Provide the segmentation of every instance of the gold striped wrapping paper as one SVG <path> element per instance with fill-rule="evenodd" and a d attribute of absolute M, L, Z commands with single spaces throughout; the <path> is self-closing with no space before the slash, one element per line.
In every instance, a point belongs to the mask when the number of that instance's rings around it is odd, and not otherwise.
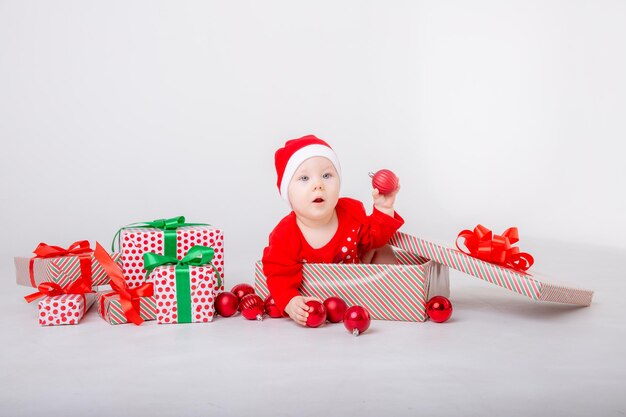
<path fill-rule="evenodd" d="M 116 291 L 111 290 L 107 291 L 98 292 L 96 303 L 98 313 L 104 320 L 113 325 L 129 323 L 124 314 L 119 298 L 119 294 L 117 295 L 106 297 L 102 302 L 102 298 L 111 293 Z M 154 297 L 141 297 L 139 300 L 139 314 L 144 321 L 155 320 L 157 309 L 156 302 Z"/>
<path fill-rule="evenodd" d="M 64 287 L 80 278 L 80 260 L 78 256 L 61 256 L 63 257 L 45 258 L 35 258 L 33 267 L 35 287 L 43 282 L 54 282 Z M 16 271 L 16 284 L 31 287 L 31 283 L 29 269 L 29 264 L 32 258 L 24 257 L 15 257 L 14 260 Z M 109 282 L 109 277 L 92 254 L 91 258 L 92 278 L 92 282 L 93 286 L 107 285 Z M 120 254 L 116 252 L 110 255 L 114 261 L 121 267 L 121 263 Z"/>
<path fill-rule="evenodd" d="M 395 251 L 400 264 L 396 265 L 376 264 L 304 264 L 301 292 L 304 296 L 313 296 L 323 300 L 332 296 L 341 297 L 349 306 L 358 305 L 365 307 L 369 312 L 372 319 L 385 320 L 422 322 L 426 320 L 425 305 L 428 299 L 434 295 L 449 296 L 448 268 L 407 252 Z M 265 299 L 269 294 L 262 266 L 262 262 L 258 261 L 255 268 L 255 282 L 256 292 Z"/>
<path fill-rule="evenodd" d="M 390 240 L 390 244 L 409 252 L 481 279 L 538 301 L 547 301 L 586 306 L 590 305 L 594 291 L 560 285 L 549 282 L 547 278 L 539 276 L 535 274 L 527 275 L 508 268 L 489 263 L 465 254 L 455 249 L 448 248 L 398 231 Z"/>

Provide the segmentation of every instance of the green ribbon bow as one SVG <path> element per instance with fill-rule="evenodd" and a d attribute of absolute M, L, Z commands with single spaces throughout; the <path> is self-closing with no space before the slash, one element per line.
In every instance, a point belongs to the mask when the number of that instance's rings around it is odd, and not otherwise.
<path fill-rule="evenodd" d="M 221 288 L 221 276 L 219 272 L 211 262 L 214 256 L 214 249 L 206 246 L 196 245 L 189 250 L 186 256 L 179 261 L 176 257 L 156 254 L 151 252 L 144 253 L 143 257 L 144 261 L 144 265 L 148 276 L 156 267 L 167 265 L 175 265 L 176 281 L 176 296 L 178 308 L 178 323 L 187 323 L 191 322 L 191 311 L 190 266 L 196 267 L 207 265 L 211 266 L 215 271 L 217 278 L 217 288 Z"/>
<path fill-rule="evenodd" d="M 209 224 L 199 223 L 185 223 L 185 216 L 179 216 L 175 217 L 163 219 L 158 219 L 148 222 L 140 222 L 127 225 L 119 229 L 114 236 L 111 247 L 111 251 L 115 253 L 115 242 L 118 241 L 118 247 L 122 247 L 119 243 L 119 235 L 123 229 L 132 227 L 139 228 L 158 228 L 164 232 L 164 254 L 168 256 L 176 256 L 176 229 L 185 226 L 209 226 Z"/>

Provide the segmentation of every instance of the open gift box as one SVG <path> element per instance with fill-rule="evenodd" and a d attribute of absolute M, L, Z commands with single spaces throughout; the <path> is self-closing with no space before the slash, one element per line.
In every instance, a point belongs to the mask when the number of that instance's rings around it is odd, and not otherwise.
<path fill-rule="evenodd" d="M 303 264 L 303 278 L 300 290 L 302 295 L 316 297 L 322 300 L 332 296 L 341 297 L 349 306 L 358 305 L 365 307 L 369 312 L 372 319 L 402 321 L 426 321 L 425 307 L 428 300 L 435 295 L 449 296 L 449 278 L 448 267 L 406 251 L 399 247 L 395 247 L 394 252 L 400 264 L 325 264 L 307 263 Z M 269 294 L 265 277 L 263 273 L 262 263 L 257 261 L 255 271 L 255 282 L 256 292 L 265 299 Z"/>
<path fill-rule="evenodd" d="M 400 232 L 397 232 L 390 240 L 390 244 L 401 248 L 420 257 L 424 257 L 433 261 L 484 280 L 493 284 L 528 297 L 538 301 L 547 301 L 584 306 L 590 305 L 593 297 L 593 291 L 584 289 L 570 287 L 553 283 L 550 279 L 535 273 L 527 273 L 481 260 L 455 249 L 450 248 Z"/>
<path fill-rule="evenodd" d="M 547 301 L 585 306 L 591 303 L 593 291 L 554 284 L 547 279 L 480 260 L 455 249 L 448 248 L 398 231 L 388 242 L 394 249 L 399 265 L 358 264 L 303 264 L 303 278 L 300 290 L 303 296 L 313 296 L 323 300 L 331 296 L 341 297 L 349 305 L 361 305 L 367 309 L 373 319 L 412 321 L 426 321 L 425 306 L 428 300 L 436 295 L 449 296 L 449 267 L 482 279 L 496 285 L 538 301 Z M 257 262 L 255 270 L 255 284 L 257 293 L 264 297 L 269 295 L 261 262 Z"/>

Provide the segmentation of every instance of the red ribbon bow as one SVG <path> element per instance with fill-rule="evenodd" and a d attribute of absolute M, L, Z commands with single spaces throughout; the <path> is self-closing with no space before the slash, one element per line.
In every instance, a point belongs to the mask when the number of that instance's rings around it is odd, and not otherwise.
<path fill-rule="evenodd" d="M 101 311 L 104 312 L 104 303 L 105 299 L 117 293 L 120 299 L 120 303 L 125 316 L 129 322 L 139 325 L 144 321 L 141 317 L 139 311 L 140 307 L 139 302 L 140 297 L 149 297 L 153 295 L 153 283 L 147 283 L 135 288 L 128 288 L 121 269 L 113 260 L 103 247 L 96 241 L 96 248 L 94 252 L 94 256 L 99 262 L 109 277 L 111 287 L 115 292 L 102 297 L 100 300 Z"/>
<path fill-rule="evenodd" d="M 475 227 L 473 231 L 468 230 L 464 230 L 460 232 L 456 240 L 456 246 L 462 252 L 479 259 L 492 263 L 510 268 L 523 273 L 533 265 L 535 259 L 528 253 L 520 252 L 519 248 L 512 246 L 519 241 L 518 229 L 515 227 L 507 228 L 502 235 L 494 235 L 491 230 L 479 224 Z M 459 237 L 465 239 L 464 244 L 469 252 L 464 251 L 458 244 Z"/>
<path fill-rule="evenodd" d="M 34 259 L 39 258 L 48 258 L 74 255 L 79 256 L 80 262 L 81 276 L 90 282 L 92 281 L 90 255 L 92 251 L 87 240 L 73 242 L 67 249 L 57 246 L 48 245 L 42 241 L 33 252 L 36 255 L 29 261 L 29 272 L 31 284 L 33 287 L 37 287 L 34 277 Z"/>
<path fill-rule="evenodd" d="M 47 245 L 46 243 L 40 243 L 34 251 L 37 258 L 46 258 L 63 256 L 72 255 L 76 255 L 92 251 L 87 240 L 83 240 L 81 241 L 76 241 L 66 249 L 58 246 Z"/>
<path fill-rule="evenodd" d="M 38 291 L 32 294 L 25 296 L 25 300 L 29 303 L 43 296 L 54 296 L 66 294 L 77 294 L 82 295 L 85 301 L 85 293 L 89 293 L 92 292 L 91 279 L 87 279 L 83 276 L 82 278 L 69 284 L 64 289 L 58 284 L 54 282 L 44 282 L 39 284 Z"/>

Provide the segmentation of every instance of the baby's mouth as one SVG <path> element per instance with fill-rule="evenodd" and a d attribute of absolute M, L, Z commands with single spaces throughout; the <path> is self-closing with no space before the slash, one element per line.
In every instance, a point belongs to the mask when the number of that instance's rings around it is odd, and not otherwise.
<path fill-rule="evenodd" d="M 324 199 L 320 198 L 316 198 L 316 199 L 312 201 L 315 203 L 323 203 L 324 201 Z"/>

